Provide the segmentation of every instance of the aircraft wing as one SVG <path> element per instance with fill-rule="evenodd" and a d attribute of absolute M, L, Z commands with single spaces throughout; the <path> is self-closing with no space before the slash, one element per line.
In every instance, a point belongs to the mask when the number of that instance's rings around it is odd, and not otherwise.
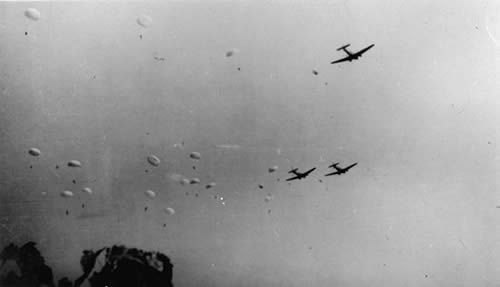
<path fill-rule="evenodd" d="M 304 176 L 306 176 L 316 169 L 315 167 L 309 170 L 304 173 Z"/>
<path fill-rule="evenodd" d="M 334 171 L 336 172 L 329 173 L 324 176 L 326 176 L 337 175 L 341 173 L 338 171 Z"/>
<path fill-rule="evenodd" d="M 356 55 L 361 55 L 370 49 L 375 45 L 373 44 L 357 52 Z"/>
<path fill-rule="evenodd" d="M 348 170 L 357 165 L 357 163 L 353 163 L 355 164 L 352 164 L 345 168 L 345 170 Z"/>
<path fill-rule="evenodd" d="M 297 176 L 290 178 L 286 179 L 286 181 L 290 181 L 298 179 L 302 178 L 301 177 L 297 175 Z"/>
<path fill-rule="evenodd" d="M 351 56 L 347 56 L 347 57 L 331 62 L 331 64 L 334 64 L 350 60 L 351 58 Z"/>

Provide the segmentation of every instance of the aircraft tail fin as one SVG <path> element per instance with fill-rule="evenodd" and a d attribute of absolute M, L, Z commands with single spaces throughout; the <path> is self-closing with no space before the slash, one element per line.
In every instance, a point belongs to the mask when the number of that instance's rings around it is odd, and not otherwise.
<path fill-rule="evenodd" d="M 331 168 L 338 167 L 336 166 L 340 163 L 338 162 L 336 163 L 334 163 L 329 166 Z"/>
<path fill-rule="evenodd" d="M 350 44 L 346 44 L 348 45 L 345 45 L 337 49 L 337 51 L 339 51 L 344 49 L 350 46 Z"/>

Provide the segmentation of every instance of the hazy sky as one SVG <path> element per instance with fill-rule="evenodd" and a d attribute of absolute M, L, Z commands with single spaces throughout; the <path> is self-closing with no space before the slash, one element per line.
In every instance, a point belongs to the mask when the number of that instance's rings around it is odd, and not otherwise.
<path fill-rule="evenodd" d="M 35 240 L 58 278 L 80 276 L 79 258 L 83 249 L 120 244 L 161 251 L 173 259 L 175 286 L 497 286 L 500 281 L 500 213 L 499 175 L 500 5 L 497 1 L 237 1 L 164 2 L 0 3 L 0 189 L 0 245 Z M 332 65 L 328 64 L 345 55 L 335 49 L 349 42 L 353 51 L 375 44 L 359 61 Z M 342 166 L 358 161 L 357 167 L 341 177 L 323 177 L 329 164 L 340 161 Z M 307 169 L 314 166 L 318 168 L 307 180 L 284 183 L 289 168 Z M 201 186 L 181 186 L 170 178 L 173 173 L 201 179 Z M 42 17 L 36 22 L 24 17 L 25 8 L 38 8 Z M 148 29 L 137 25 L 136 18 L 147 14 L 154 20 Z M 145 159 L 151 153 L 161 158 L 162 164 L 154 169 Z M 80 159 L 83 168 L 73 170 L 65 165 L 69 159 Z M 29 147 L 37 147 L 43 152 L 37 159 L 27 154 Z M 73 190 L 76 196 L 68 199 L 58 196 L 62 190 Z M 161 209 L 170 205 L 177 212 L 169 217 Z M 202 153 L 199 162 L 188 158 L 191 151 Z M 153 200 L 143 194 L 148 188 L 158 193 Z M 92 196 L 79 192 L 85 185 L 93 189 Z M 224 54 L 233 48 L 240 51 L 228 59 Z M 202 187 L 213 180 L 217 187 L 207 190 Z M 279 171 L 269 174 L 266 169 L 277 164 Z M 273 201 L 264 201 L 270 192 Z"/>

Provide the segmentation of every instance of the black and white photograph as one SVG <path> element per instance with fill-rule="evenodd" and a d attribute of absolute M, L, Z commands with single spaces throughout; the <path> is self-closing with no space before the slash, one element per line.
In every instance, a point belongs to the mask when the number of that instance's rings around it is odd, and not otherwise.
<path fill-rule="evenodd" d="M 500 287 L 500 35 L 500 1 L 494 0 L 330 0 L 188 0 L 142 1 L 95 0 L 89 1 L 1 1 L 0 11 L 0 287 L 477 287 Z"/>

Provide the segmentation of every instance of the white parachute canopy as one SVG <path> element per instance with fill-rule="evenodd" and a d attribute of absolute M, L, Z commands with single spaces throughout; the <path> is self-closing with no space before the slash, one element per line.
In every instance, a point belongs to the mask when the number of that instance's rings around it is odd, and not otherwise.
<path fill-rule="evenodd" d="M 142 26 L 143 28 L 147 28 L 151 26 L 153 21 L 151 17 L 146 15 L 142 15 L 138 17 L 137 20 L 138 25 Z"/>
<path fill-rule="evenodd" d="M 81 167 L 81 162 L 77 160 L 71 160 L 68 162 L 68 166 L 71 167 Z"/>
<path fill-rule="evenodd" d="M 273 198 L 274 197 L 270 194 L 269 194 L 265 197 L 265 201 L 268 202 L 270 202 Z"/>
<path fill-rule="evenodd" d="M 190 158 L 198 160 L 201 159 L 201 154 L 198 152 L 191 152 L 190 157 Z"/>
<path fill-rule="evenodd" d="M 200 183 L 200 179 L 198 178 L 191 178 L 190 180 L 190 184 L 199 184 Z"/>
<path fill-rule="evenodd" d="M 42 153 L 41 152 L 38 148 L 30 148 L 28 152 L 30 155 L 34 156 L 38 156 Z"/>
<path fill-rule="evenodd" d="M 148 162 L 153 166 L 157 167 L 159 166 L 161 161 L 160 160 L 157 156 L 153 155 L 149 155 L 147 158 Z"/>
<path fill-rule="evenodd" d="M 82 189 L 82 192 L 89 194 L 92 194 L 92 190 L 88 187 L 86 187 Z"/>
<path fill-rule="evenodd" d="M 239 53 L 239 49 L 235 48 L 234 48 L 230 50 L 225 53 L 225 55 L 226 57 L 230 57 L 238 53 Z"/>
<path fill-rule="evenodd" d="M 186 185 L 190 184 L 190 180 L 186 178 L 183 178 L 180 183 L 182 184 L 180 185 Z"/>
<path fill-rule="evenodd" d="M 148 190 L 144 192 L 146 196 L 148 196 L 150 198 L 154 198 L 156 197 L 156 193 L 155 192 L 151 190 Z"/>
<path fill-rule="evenodd" d="M 64 190 L 66 191 L 62 191 L 61 194 L 61 196 L 66 198 L 73 197 L 73 195 L 74 195 L 72 191 Z"/>
<path fill-rule="evenodd" d="M 164 212 L 170 215 L 171 215 L 175 214 L 175 210 L 171 207 L 166 207 L 164 210 Z"/>
<path fill-rule="evenodd" d="M 268 170 L 269 173 L 272 173 L 278 170 L 278 166 L 275 165 L 275 166 L 270 167 Z"/>
<path fill-rule="evenodd" d="M 36 21 L 40 19 L 41 15 L 39 11 L 37 9 L 33 8 L 29 8 L 25 10 L 24 15 L 31 20 Z"/>

